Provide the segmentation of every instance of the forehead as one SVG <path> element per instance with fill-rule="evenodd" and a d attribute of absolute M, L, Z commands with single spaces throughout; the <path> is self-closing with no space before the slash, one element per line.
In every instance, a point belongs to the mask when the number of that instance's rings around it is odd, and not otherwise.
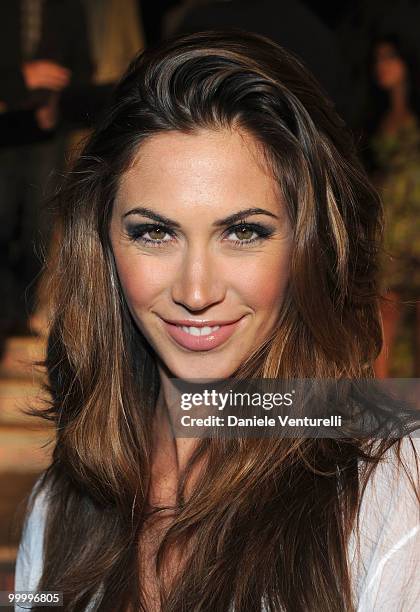
<path fill-rule="evenodd" d="M 208 206 L 218 217 L 223 210 L 230 212 L 233 204 L 248 204 L 254 206 L 263 204 L 275 206 L 279 199 L 278 186 L 265 160 L 262 150 L 253 137 L 243 131 L 223 129 L 224 130 L 202 130 L 189 134 L 178 132 L 160 133 L 149 138 L 141 145 L 130 168 L 121 178 L 116 201 L 118 208 L 138 204 L 156 205 L 167 210 L 185 208 L 189 211 Z"/>

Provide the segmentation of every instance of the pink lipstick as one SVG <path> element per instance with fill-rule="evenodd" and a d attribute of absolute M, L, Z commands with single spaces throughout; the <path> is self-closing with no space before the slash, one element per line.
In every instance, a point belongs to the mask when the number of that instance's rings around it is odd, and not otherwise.
<path fill-rule="evenodd" d="M 233 321 L 200 321 L 184 320 L 170 321 L 162 319 L 165 327 L 172 339 L 178 344 L 184 348 L 195 351 L 208 351 L 221 345 L 229 339 L 238 327 L 240 322 L 244 317 Z"/>

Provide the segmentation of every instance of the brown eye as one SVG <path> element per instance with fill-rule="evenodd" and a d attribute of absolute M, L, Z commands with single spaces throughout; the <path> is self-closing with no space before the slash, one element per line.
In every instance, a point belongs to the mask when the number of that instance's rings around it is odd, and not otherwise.
<path fill-rule="evenodd" d="M 162 240 L 166 234 L 166 233 L 163 229 L 159 228 L 155 228 L 148 231 L 149 237 L 153 240 Z"/>
<path fill-rule="evenodd" d="M 236 229 L 235 230 L 234 232 L 239 239 L 240 240 L 248 240 L 252 238 L 254 233 L 255 233 L 253 229 L 246 227 L 241 227 Z"/>
<path fill-rule="evenodd" d="M 243 223 L 230 227 L 226 232 L 227 241 L 236 246 L 241 247 L 251 246 L 269 238 L 273 233 L 274 230 L 259 224 L 252 223 Z"/>
<path fill-rule="evenodd" d="M 130 239 L 135 242 L 141 244 L 151 247 L 167 246 L 175 241 L 175 235 L 170 229 L 163 226 L 148 224 L 137 224 L 127 226 L 127 233 Z"/>

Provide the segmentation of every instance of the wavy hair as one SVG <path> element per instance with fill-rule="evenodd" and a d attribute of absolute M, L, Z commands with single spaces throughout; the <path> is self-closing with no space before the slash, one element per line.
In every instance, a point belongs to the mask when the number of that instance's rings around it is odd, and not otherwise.
<path fill-rule="evenodd" d="M 98 590 L 102 595 L 97 610 L 148 610 L 139 568 L 140 535 L 150 521 L 146 507 L 151 468 L 153 418 L 159 390 L 156 356 L 130 316 L 116 271 L 109 236 L 110 216 L 119 182 L 144 141 L 157 133 L 174 130 L 190 133 L 203 128 L 210 130 L 237 127 L 252 135 L 261 146 L 286 202 L 294 233 L 289 285 L 276 329 L 236 372 L 236 377 L 288 378 L 370 378 L 381 343 L 377 298 L 377 254 L 382 231 L 381 204 L 355 157 L 352 142 L 334 108 L 299 61 L 268 38 L 240 31 L 214 31 L 177 38 L 142 53 L 132 63 L 116 89 L 112 103 L 75 163 L 58 197 L 57 210 L 63 232 L 58 256 L 48 273 L 53 316 L 46 361 L 51 401 L 40 413 L 57 427 L 52 463 L 43 476 L 40 489 L 49 489 L 43 571 L 38 589 L 64 592 L 65 610 L 82 612 Z M 392 441 L 384 440 L 369 448 L 359 440 L 263 439 L 238 438 L 229 440 L 201 439 L 180 480 L 170 523 L 160 544 L 155 563 L 163 612 L 227 611 L 244 612 L 259 611 L 264 600 L 267 611 L 354 610 L 354 605 L 346 548 L 368 476 Z M 168 584 L 163 577 L 166 563 L 173 552 L 182 551 L 176 576 Z M 205 465 L 187 496 L 185 491 L 194 467 L 201 460 Z M 361 458 L 367 466 L 365 481 L 359 482 L 358 462 Z"/>

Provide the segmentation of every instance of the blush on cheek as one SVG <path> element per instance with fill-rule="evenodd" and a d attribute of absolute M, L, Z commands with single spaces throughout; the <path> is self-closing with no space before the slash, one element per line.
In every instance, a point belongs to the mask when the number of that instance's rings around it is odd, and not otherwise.
<path fill-rule="evenodd" d="M 135 261 L 133 264 L 133 257 L 116 257 L 116 264 L 120 281 L 127 300 L 131 308 L 138 309 L 152 304 L 154 299 L 162 290 L 165 285 L 165 279 L 168 273 L 162 266 L 152 266 L 149 258 L 145 258 L 145 261 Z"/>
<path fill-rule="evenodd" d="M 280 257 L 277 253 L 277 262 L 270 257 L 263 266 L 259 261 L 258 265 L 246 267 L 246 275 L 243 279 L 243 286 L 246 292 L 248 303 L 254 305 L 255 310 L 271 310 L 274 305 L 280 305 L 283 300 L 284 293 L 286 289 L 289 277 L 289 255 L 287 251 Z"/>

